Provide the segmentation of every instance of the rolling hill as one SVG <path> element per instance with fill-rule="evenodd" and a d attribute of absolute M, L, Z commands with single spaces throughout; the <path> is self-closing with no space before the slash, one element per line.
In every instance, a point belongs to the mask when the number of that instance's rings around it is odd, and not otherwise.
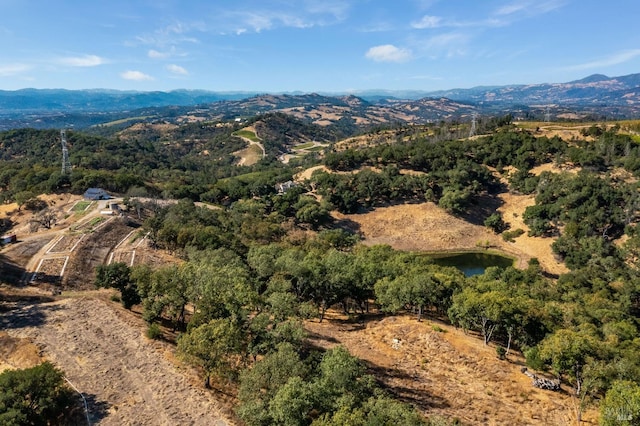
<path fill-rule="evenodd" d="M 517 119 L 543 119 L 548 108 L 553 118 L 575 115 L 583 119 L 624 119 L 640 117 L 640 74 L 615 77 L 594 74 L 583 79 L 565 83 L 552 83 L 479 87 L 431 92 L 411 91 L 367 91 L 349 94 L 259 94 L 244 92 L 217 92 L 180 90 L 168 92 L 127 92 L 100 90 L 45 90 L 27 89 L 15 91 L 0 91 L 0 130 L 22 127 L 47 128 L 75 127 L 81 128 L 118 123 L 165 121 L 173 123 L 247 119 L 256 115 L 273 112 L 283 112 L 308 122 L 324 126 L 337 125 L 346 134 L 362 129 L 391 123 L 422 124 L 444 120 L 469 120 L 472 114 L 491 115 L 511 114 Z"/>

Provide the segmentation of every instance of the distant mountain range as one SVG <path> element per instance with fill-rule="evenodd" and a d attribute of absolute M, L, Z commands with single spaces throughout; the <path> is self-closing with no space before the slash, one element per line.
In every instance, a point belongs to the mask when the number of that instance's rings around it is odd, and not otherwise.
<path fill-rule="evenodd" d="M 470 89 L 457 89 L 432 92 L 428 96 L 445 97 L 454 100 L 477 103 L 503 103 L 532 105 L 537 104 L 625 106 L 631 106 L 640 104 L 640 73 L 617 77 L 610 77 L 599 74 L 595 74 L 580 80 L 564 83 L 501 86 L 497 87 L 478 87 Z"/>
<path fill-rule="evenodd" d="M 121 91 L 101 89 L 83 90 L 48 89 L 24 89 L 15 91 L 0 91 L 0 111 L 47 112 L 107 112 L 131 110 L 152 107 L 196 105 L 226 100 L 234 100 L 246 98 L 255 95 L 255 93 L 243 92 L 214 92 L 199 90 L 178 90 L 167 92 L 156 91 L 152 92 Z"/>
<path fill-rule="evenodd" d="M 167 92 L 145 92 L 102 90 L 25 89 L 14 91 L 0 91 L 0 130 L 18 127 L 86 127 L 121 120 L 166 120 L 170 121 L 228 119 L 251 116 L 259 113 L 280 111 L 310 121 L 326 125 L 346 120 L 352 125 L 373 125 L 390 122 L 423 123 L 436 120 L 464 119 L 475 113 L 490 115 L 510 113 L 519 118 L 540 119 L 548 108 L 554 117 L 609 118 L 640 118 L 640 74 L 613 77 L 597 74 L 573 82 L 483 87 L 426 92 L 420 91 L 394 91 L 376 90 L 345 94 L 260 94 L 248 92 L 213 92 L 197 90 L 179 90 Z"/>

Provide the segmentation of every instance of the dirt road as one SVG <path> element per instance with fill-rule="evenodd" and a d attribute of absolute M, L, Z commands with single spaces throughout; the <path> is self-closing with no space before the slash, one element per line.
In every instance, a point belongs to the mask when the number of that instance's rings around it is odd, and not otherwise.
<path fill-rule="evenodd" d="M 177 368 L 171 345 L 149 340 L 143 334 L 143 322 L 130 313 L 109 302 L 94 298 L 81 297 L 36 303 L 32 301 L 14 304 L 0 319 L 0 327 L 14 337 L 30 338 L 43 352 L 44 357 L 62 367 L 67 377 L 87 398 L 92 424 L 111 425 L 206 425 L 220 426 L 233 424 L 213 395 L 204 389 L 192 370 L 186 367 Z"/>
<path fill-rule="evenodd" d="M 257 158 L 253 158 L 249 159 L 251 150 L 251 147 L 255 145 L 260 148 L 262 154 L 262 158 L 266 158 L 266 151 L 263 144 L 258 141 L 255 141 L 241 135 L 233 134 L 238 137 L 248 144 L 246 149 L 244 149 L 233 154 L 239 155 L 241 158 L 237 165 L 240 166 L 245 165 L 249 166 L 255 164 L 260 160 Z M 253 126 L 245 129 L 253 132 L 257 135 Z"/>

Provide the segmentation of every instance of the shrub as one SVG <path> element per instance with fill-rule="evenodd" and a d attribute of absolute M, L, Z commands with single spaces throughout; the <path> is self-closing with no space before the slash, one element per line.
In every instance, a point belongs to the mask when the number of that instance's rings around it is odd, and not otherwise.
<path fill-rule="evenodd" d="M 514 242 L 515 238 L 516 238 L 524 234 L 524 230 L 523 230 L 519 228 L 512 231 L 506 231 L 502 233 L 502 237 L 504 241 L 510 242 Z"/>
<path fill-rule="evenodd" d="M 500 213 L 493 213 L 487 217 L 484 221 L 484 225 L 489 228 L 493 230 L 495 233 L 499 233 L 505 230 L 507 226 L 506 225 Z"/>
<path fill-rule="evenodd" d="M 158 324 L 154 323 L 153 323 L 148 326 L 148 327 L 146 331 L 146 336 L 150 339 L 156 340 L 161 338 L 162 336 L 162 332 Z"/>
<path fill-rule="evenodd" d="M 7 425 L 39 425 L 78 424 L 78 416 L 81 412 L 79 404 L 72 390 L 67 387 L 63 377 L 63 373 L 47 361 L 37 366 L 21 370 L 8 370 L 0 374 L 0 424 Z"/>

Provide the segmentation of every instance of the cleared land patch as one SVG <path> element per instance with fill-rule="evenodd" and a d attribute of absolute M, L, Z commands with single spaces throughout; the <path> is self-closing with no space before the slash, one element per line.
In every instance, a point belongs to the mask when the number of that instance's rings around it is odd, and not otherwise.
<path fill-rule="evenodd" d="M 213 394 L 204 390 L 191 369 L 175 364 L 174 351 L 170 345 L 155 341 L 151 341 L 144 337 L 142 321 L 132 314 L 102 300 L 81 297 L 38 303 L 15 303 L 5 307 L 9 310 L 0 319 L 0 324 L 7 332 L 11 339 L 30 339 L 37 347 L 42 348 L 44 356 L 63 369 L 66 375 L 86 397 L 89 403 L 89 412 L 92 422 L 104 425 L 208 425 L 221 426 L 233 423 Z"/>

